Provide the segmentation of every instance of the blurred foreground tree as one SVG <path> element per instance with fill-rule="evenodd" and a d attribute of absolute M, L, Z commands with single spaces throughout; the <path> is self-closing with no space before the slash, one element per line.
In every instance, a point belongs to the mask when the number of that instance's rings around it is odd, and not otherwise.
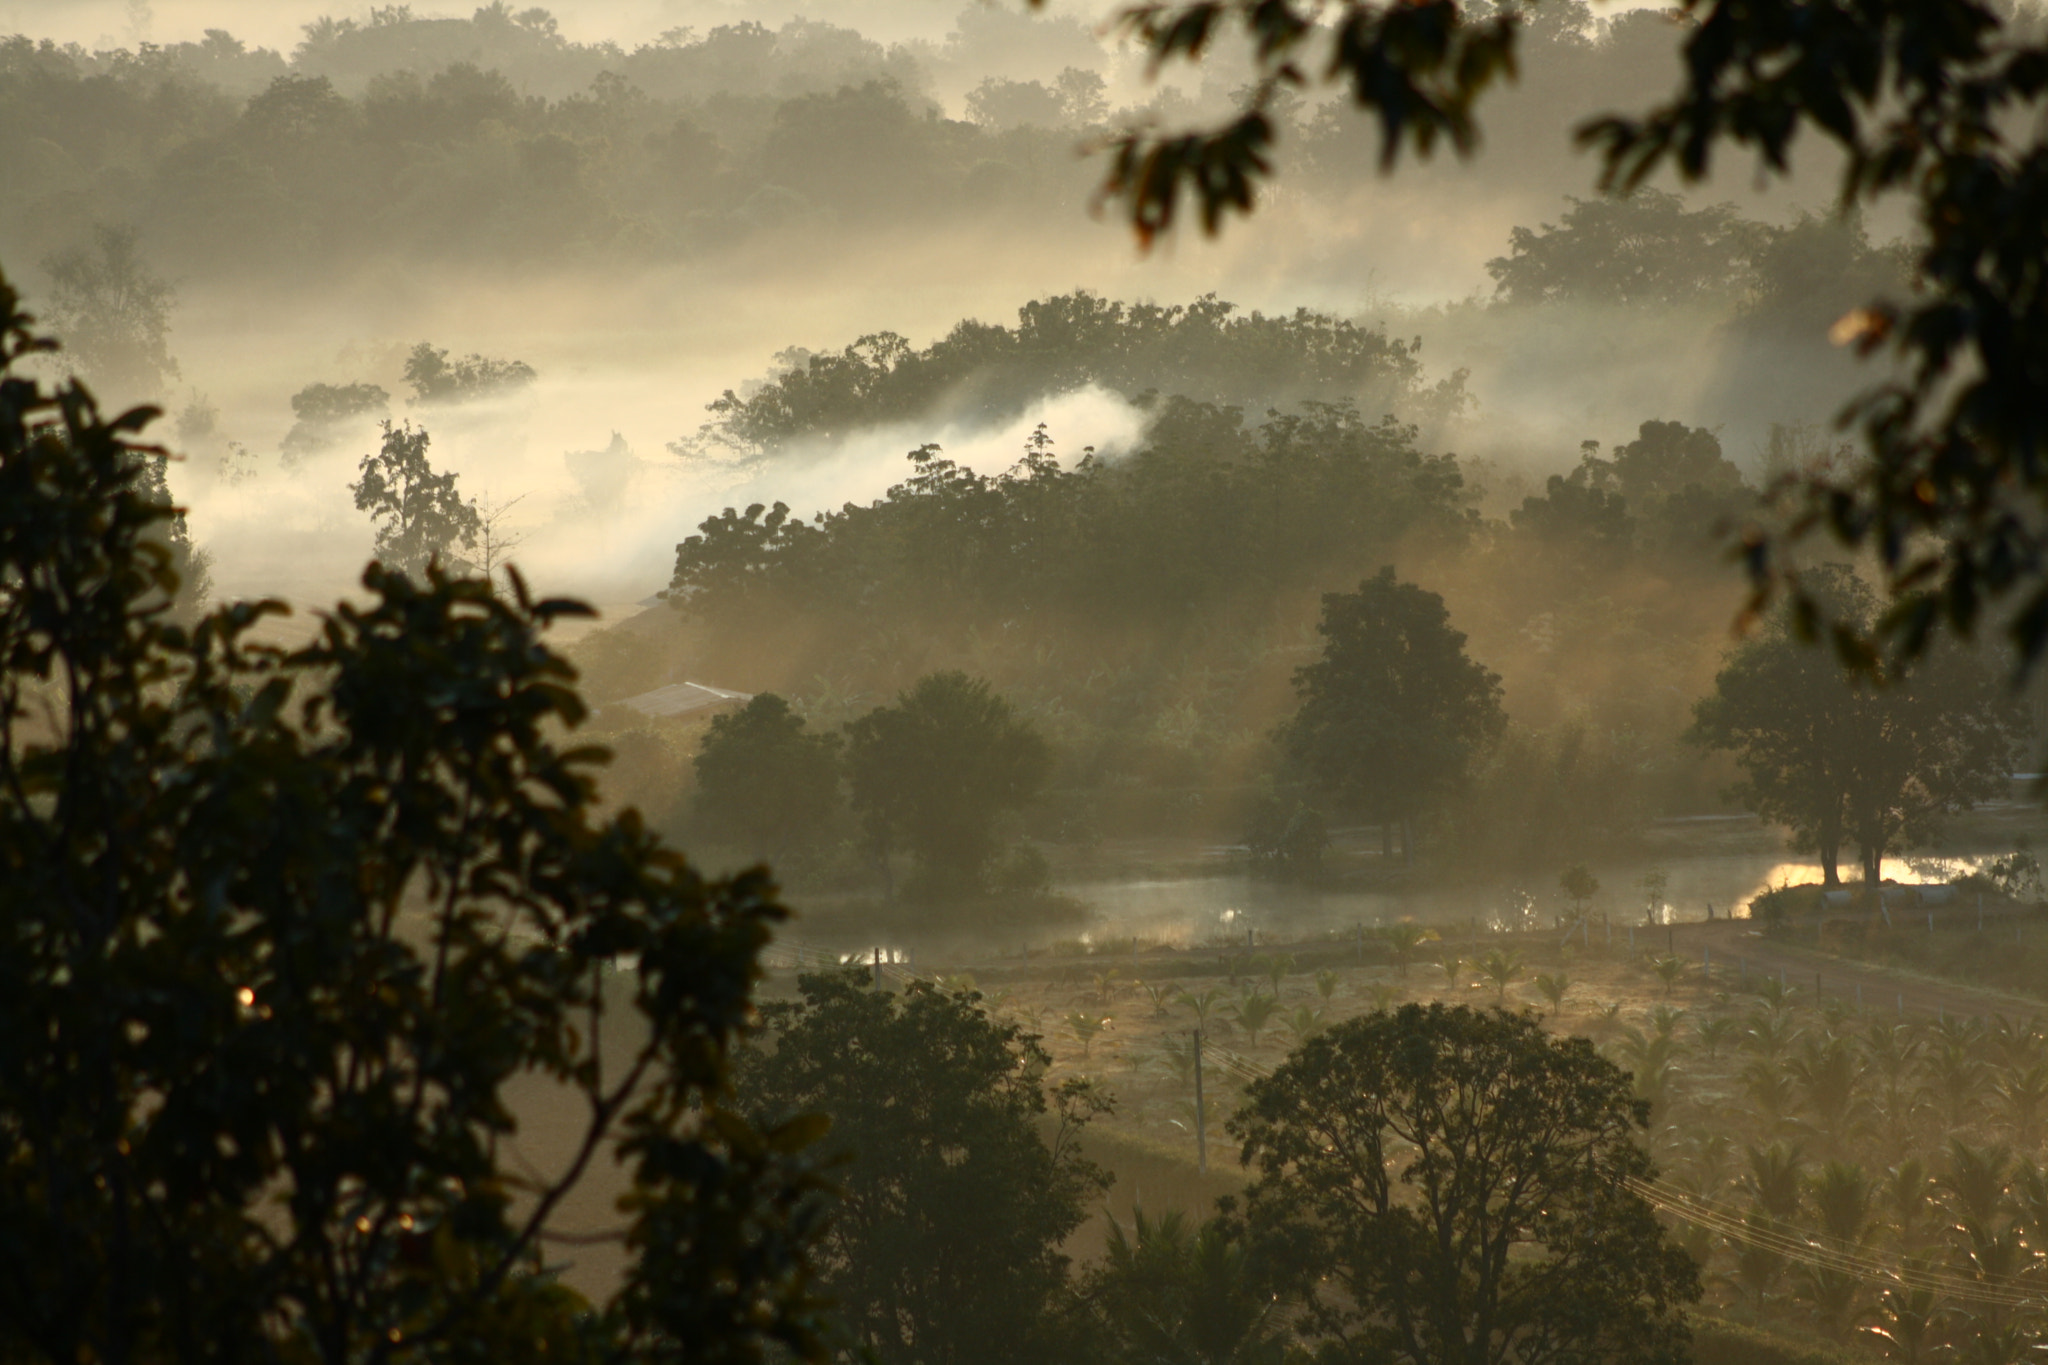
<path fill-rule="evenodd" d="M 0 948 L 0 1360 L 50 1362 L 449 1362 L 532 1358 L 760 1362 L 773 1343 L 813 1355 L 819 1338 L 805 1255 L 817 1232 L 816 1181 L 796 1152 L 813 1123 L 760 1134 L 730 1108 L 729 1055 L 748 1018 L 759 953 L 783 913 L 760 874 L 709 883 L 628 816 L 604 822 L 595 815 L 591 749 L 561 749 L 551 736 L 582 719 L 569 668 L 537 635 L 576 604 L 494 596 L 486 584 L 368 569 L 366 605 L 337 607 L 311 643 L 291 653 L 248 638 L 278 604 L 235 604 L 184 628 L 171 624 L 165 505 L 132 438 L 155 414 L 142 408 L 109 421 L 77 383 L 52 393 L 17 374 L 22 357 L 49 348 L 0 282 Z M 618 1233 L 630 1251 L 615 1299 L 591 1306 L 544 1269 L 539 1254 L 567 1194 L 599 1158 L 624 1162 L 631 1186 Z M 553 1084 L 572 1136 L 568 1161 L 549 1175 L 499 1164 L 516 1126 L 507 1087 L 538 1076 Z"/>
<path fill-rule="evenodd" d="M 1604 154 L 1603 186 L 1631 190 L 1666 166 L 1697 182 L 1724 142 L 1756 150 L 1763 173 L 1784 174 L 1798 137 L 1817 134 L 1843 153 L 1843 206 L 1903 196 L 1912 206 L 1919 235 L 1913 298 L 1871 300 L 1834 323 L 1835 342 L 1895 356 L 1901 377 L 1873 386 L 1843 416 L 1862 425 L 1873 459 L 1839 471 L 1819 471 L 1783 491 L 1791 516 L 1780 534 L 1747 536 L 1743 550 L 1759 601 L 1782 585 L 1812 608 L 1792 553 L 1800 538 L 1824 526 L 1846 545 L 1873 549 L 1882 564 L 1892 609 L 1835 632 L 1856 663 L 1874 670 L 1879 651 L 1916 655 L 1943 622 L 1967 634 L 1990 602 L 2018 595 L 1995 614 L 2030 663 L 2048 643 L 2048 381 L 2048 38 L 2030 11 L 1991 0 L 1679 0 L 1686 27 L 1679 89 L 1645 115 L 1600 117 L 1577 132 Z M 1528 7 L 1372 0 L 1170 0 L 1128 8 L 1121 22 L 1160 61 L 1198 59 L 1220 41 L 1240 46 L 1256 67 L 1241 110 L 1221 126 L 1195 131 L 1136 129 L 1118 141 L 1106 189 L 1122 199 L 1142 242 L 1171 227 L 1185 187 L 1212 232 L 1230 211 L 1249 211 L 1270 163 L 1279 107 L 1312 81 L 1341 86 L 1378 120 L 1383 166 L 1447 143 L 1463 156 L 1479 146 L 1478 100 L 1498 79 L 1511 78 Z"/>
<path fill-rule="evenodd" d="M 742 709 L 714 716 L 693 763 L 697 779 L 696 813 L 699 822 L 711 836 L 734 846 L 746 856 L 779 861 L 787 850 L 818 841 L 839 806 L 839 736 L 807 733 L 805 720 L 780 696 L 765 693 L 751 699 Z"/>
<path fill-rule="evenodd" d="M 1279 732 L 1289 758 L 1340 806 L 1369 821 L 1402 826 L 1404 858 L 1412 861 L 1414 819 L 1463 780 L 1475 755 L 1505 726 L 1499 678 L 1464 654 L 1465 635 L 1451 628 L 1441 596 L 1395 579 L 1392 568 L 1384 568 L 1351 594 L 1325 594 L 1319 631 L 1325 642 L 1322 659 L 1295 672 L 1295 687 L 1302 700 L 1299 711 Z"/>
<path fill-rule="evenodd" d="M 1048 1105 L 1041 1079 L 1050 1060 L 1036 1037 L 990 1019 L 976 995 L 948 993 L 920 981 L 900 995 L 867 987 L 859 971 L 800 978 L 800 1000 L 763 1006 L 766 1039 L 740 1054 L 741 1095 L 763 1122 L 777 1128 L 808 1112 L 829 1112 L 834 1124 L 822 1149 L 843 1156 L 832 1220 L 819 1248 L 820 1289 L 835 1301 L 858 1349 L 882 1361 L 948 1365 L 1029 1365 L 1073 1355 L 1061 1338 L 1067 1259 L 1058 1250 L 1109 1178 L 1077 1151 L 1081 1127 L 1106 1106 L 1084 1082 L 1072 1079 L 1053 1093 L 1057 1123 L 1049 1144 L 1041 1129 Z"/>
<path fill-rule="evenodd" d="M 1866 885 L 1877 886 L 1883 854 L 1901 839 L 1923 839 L 1948 814 L 2005 791 L 2016 752 L 2029 730 L 2025 711 L 1982 655 L 1945 640 L 1903 668 L 1885 670 L 1878 685 L 1844 678 L 1834 659 L 1801 643 L 1789 613 L 1782 612 L 1730 654 L 1711 695 L 1698 702 L 1690 738 L 1702 747 L 1733 752 L 1744 776 L 1731 793 L 1752 811 L 1793 831 L 1796 847 L 1818 854 L 1827 887 L 1839 885 L 1839 849 L 1846 840 L 1858 843 Z M 1853 629 L 1866 628 L 1877 611 L 1874 594 L 1846 567 L 1810 573 L 1808 583 L 1824 611 Z"/>
<path fill-rule="evenodd" d="M 1258 1176 L 1245 1193 L 1245 1219 L 1254 1241 L 1329 1359 L 1437 1361 L 1530 1365 L 1609 1359 L 1672 1365 L 1689 1358 L 1682 1306 L 1700 1294 L 1694 1265 L 1668 1241 L 1651 1208 L 1631 1187 L 1655 1174 L 1638 1138 L 1648 1107 L 1630 1096 L 1628 1077 L 1581 1038 L 1551 1038 L 1530 1016 L 1432 1004 L 1356 1017 L 1308 1039 L 1271 1076 L 1253 1082 L 1229 1127 Z"/>
<path fill-rule="evenodd" d="M 1047 745 L 986 682 L 957 671 L 928 675 L 899 697 L 894 705 L 873 710 L 846 727 L 852 804 L 862 817 L 875 848 L 884 859 L 899 848 L 916 858 L 920 877 L 914 889 L 922 896 L 979 894 L 998 848 L 997 818 L 1026 804 L 1039 791 L 1051 763 Z"/>
<path fill-rule="evenodd" d="M 387 420 L 382 425 L 383 439 L 378 452 L 363 456 L 360 481 L 350 486 L 357 510 L 369 512 L 376 526 L 375 557 L 389 568 L 419 577 L 437 560 L 450 569 L 461 565 L 455 551 L 473 549 L 482 530 L 482 515 L 473 503 L 463 501 L 456 490 L 456 474 L 435 472 L 425 456 L 431 438 L 425 429 L 415 430 L 409 422 L 397 427 Z"/>

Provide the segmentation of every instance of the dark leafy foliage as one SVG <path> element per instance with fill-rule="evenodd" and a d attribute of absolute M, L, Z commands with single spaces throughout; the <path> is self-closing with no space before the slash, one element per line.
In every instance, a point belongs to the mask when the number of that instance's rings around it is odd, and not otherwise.
<path fill-rule="evenodd" d="M 1876 684 L 1844 680 L 1834 658 L 1801 642 L 1788 611 L 1731 653 L 1710 694 L 1695 706 L 1694 743 L 1733 752 L 1744 776 L 1732 794 L 1752 810 L 1793 830 L 1804 846 L 1818 852 L 1827 885 L 1836 885 L 1839 850 L 1846 841 L 1858 844 L 1866 883 L 1877 885 L 1882 858 L 1902 839 L 1924 840 L 1945 816 L 2004 791 L 2014 758 L 2030 729 L 2024 710 L 1985 660 L 1945 642 Z M 1877 607 L 1870 593 L 1844 568 L 1810 573 L 1809 588 L 1829 615 L 1851 629 L 1867 629 Z"/>
<path fill-rule="evenodd" d="M 1628 1077 L 1581 1038 L 1552 1039 L 1530 1016 L 1457 1007 L 1410 1005 L 1349 1020 L 1309 1039 L 1270 1077 L 1253 1082 L 1230 1128 L 1258 1176 L 1245 1195 L 1244 1212 L 1255 1246 L 1333 1358 L 1524 1362 L 1528 1365 L 1598 1359 L 1673 1363 L 1687 1358 L 1682 1306 L 1700 1294 L 1696 1273 L 1631 1186 L 1654 1172 L 1637 1139 L 1648 1109 L 1630 1095 Z"/>
<path fill-rule="evenodd" d="M 752 857 L 780 861 L 786 850 L 799 849 L 821 840 L 840 805 L 839 736 L 806 732 L 806 723 L 780 695 L 763 694 L 750 699 L 742 709 L 714 716 L 693 763 L 697 779 L 696 816 L 700 829 Z"/>
<path fill-rule="evenodd" d="M 1645 189 L 1625 200 L 1573 198 L 1561 224 L 1512 230 L 1510 255 L 1487 262 L 1499 298 L 1518 304 L 1584 299 L 1623 304 L 1672 304 L 1705 297 L 1722 298 L 1750 287 L 1752 262 L 1768 232 L 1761 225 L 1738 218 L 1734 205 L 1724 204 L 1689 210 L 1676 194 Z"/>
<path fill-rule="evenodd" d="M 1090 1269 L 1082 1285 L 1103 1357 L 1120 1365 L 1146 1365 L 1171 1360 L 1191 1365 L 1280 1365 L 1291 1344 L 1286 1314 L 1237 1226 L 1218 1216 L 1193 1226 L 1179 1209 L 1151 1219 L 1137 1207 L 1131 1231 L 1112 1221 L 1103 1261 Z"/>
<path fill-rule="evenodd" d="M 1171 399 L 1158 408 L 1145 448 L 1125 459 L 1060 465 L 1042 428 L 1014 469 L 991 478 L 962 467 L 930 445 L 910 453 L 915 474 L 869 507 L 847 506 L 804 523 L 783 504 L 722 512 L 679 546 L 670 600 L 697 617 L 738 621 L 772 600 L 779 609 L 826 615 L 893 615 L 908 608 L 939 617 L 963 612 L 984 619 L 1026 609 L 1072 613 L 1102 622 L 1138 625 L 1190 619 L 1219 602 L 1259 599 L 1315 570 L 1412 534 L 1455 542 L 1469 531 L 1455 459 L 1419 453 L 1414 430 L 1389 420 L 1370 424 L 1348 407 L 1315 404 L 1247 431 L 1236 411 Z"/>
<path fill-rule="evenodd" d="M 1393 411 L 1412 422 L 1436 421 L 1457 413 L 1465 403 L 1462 373 L 1425 387 L 1417 343 L 1391 339 L 1381 330 L 1302 308 L 1286 318 L 1246 313 L 1210 294 L 1189 305 L 1126 304 L 1080 292 L 1026 303 L 1014 328 L 966 320 L 921 351 L 891 332 L 863 337 L 837 353 L 784 352 L 787 370 L 745 399 L 729 390 L 709 406 L 715 418 L 685 450 L 712 443 L 747 454 L 773 452 L 795 440 L 839 438 L 858 427 L 951 415 L 981 424 L 1013 418 L 1033 401 L 1094 386 L 1134 398 L 1156 393 L 1221 407 L 1281 407 L 1303 400 L 1354 402 L 1369 412 Z"/>
<path fill-rule="evenodd" d="M 421 405 L 453 404 L 500 396 L 529 386 L 539 377 L 532 367 L 520 361 L 500 359 L 471 354 L 450 363 L 447 351 L 422 341 L 409 352 L 402 375 L 414 391 L 413 403 Z"/>
<path fill-rule="evenodd" d="M 1445 799 L 1464 782 L 1477 758 L 1504 727 L 1499 678 L 1465 654 L 1465 635 L 1451 627 L 1441 596 L 1396 579 L 1389 567 L 1351 593 L 1325 595 L 1319 632 L 1325 641 L 1321 659 L 1297 671 L 1294 683 L 1302 704 L 1280 733 L 1290 759 L 1341 808 L 1376 823 L 1408 822 Z"/>
<path fill-rule="evenodd" d="M 1000 848 L 998 818 L 1029 803 L 1043 784 L 1051 766 L 1048 745 L 985 681 L 950 671 L 925 677 L 890 704 L 870 712 L 847 726 L 847 765 L 851 804 L 864 823 L 871 845 L 884 860 L 895 850 L 911 854 L 919 866 L 918 890 L 928 895 L 963 895 L 983 891 L 988 870 Z"/>
<path fill-rule="evenodd" d="M 857 972 L 800 978 L 801 1000 L 764 1006 L 767 1039 L 741 1056 L 741 1093 L 766 1125 L 779 1125 L 805 1113 L 829 1112 L 833 1124 L 820 1149 L 841 1156 L 833 1218 L 820 1247 L 820 1287 L 833 1298 L 855 1345 L 881 1360 L 1025 1365 L 1074 1355 L 1078 1342 L 1062 1339 L 1067 1260 L 1058 1250 L 1109 1178 L 1076 1150 L 1081 1127 L 1106 1106 L 1083 1082 L 1069 1081 L 1052 1095 L 1057 1127 L 1042 1135 L 1049 1104 L 1041 1078 L 1050 1061 L 1036 1037 L 990 1019 L 975 995 L 950 994 L 917 982 L 901 994 L 868 988 Z"/>
<path fill-rule="evenodd" d="M 361 382 L 338 385 L 322 383 L 310 384 L 292 396 L 291 405 L 296 420 L 280 445 L 287 465 L 322 450 L 340 438 L 350 423 L 365 418 L 383 418 L 389 409 L 390 395 L 379 385 Z"/>
<path fill-rule="evenodd" d="M 760 1361 L 773 1342 L 808 1353 L 818 1338 L 804 1255 L 818 1228 L 798 1129 L 757 1133 L 728 1107 L 729 1053 L 747 1022 L 758 954 L 783 913 L 761 875 L 709 883 L 637 823 L 596 814 L 591 749 L 562 748 L 555 737 L 583 717 L 568 665 L 538 642 L 543 627 L 582 608 L 429 573 L 420 581 L 372 566 L 363 603 L 336 608 L 305 647 L 287 652 L 250 637 L 276 604 L 234 604 L 180 628 L 163 529 L 173 511 L 149 489 L 147 451 L 132 443 L 152 409 L 106 419 L 78 384 L 49 393 L 15 367 L 46 345 L 0 289 L 0 1037 L 0 1358 L 54 1361 L 484 1361 L 537 1352 L 564 1359 Z M 623 1231 L 633 1254 L 615 1303 L 593 1308 L 540 1268 L 540 1241 L 592 1162 L 623 1159 L 632 1185 Z M 570 1161 L 547 1178 L 505 1168 L 500 1144 L 517 1128 L 507 1085 L 544 1076 L 578 1117 Z"/>
<path fill-rule="evenodd" d="M 480 511 L 457 493 L 455 473 L 434 471 L 426 455 L 430 440 L 428 431 L 386 421 L 382 425 L 383 438 L 379 450 L 362 457 L 360 481 L 350 486 L 356 510 L 369 512 L 376 527 L 375 554 L 379 561 L 403 574 L 423 575 L 436 562 L 455 569 L 460 551 L 473 549 L 483 528 Z"/>

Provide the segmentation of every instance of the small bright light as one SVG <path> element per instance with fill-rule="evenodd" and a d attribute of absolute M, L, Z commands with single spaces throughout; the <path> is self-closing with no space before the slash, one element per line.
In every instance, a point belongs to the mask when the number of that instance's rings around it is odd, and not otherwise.
<path fill-rule="evenodd" d="M 240 1004 L 246 1008 L 252 1006 L 255 1000 L 255 994 L 252 988 L 245 986 L 238 990 L 237 997 Z"/>
<path fill-rule="evenodd" d="M 360 1234 L 368 1234 L 372 1228 L 371 1220 L 364 1216 L 359 1216 L 355 1223 L 355 1229 Z"/>

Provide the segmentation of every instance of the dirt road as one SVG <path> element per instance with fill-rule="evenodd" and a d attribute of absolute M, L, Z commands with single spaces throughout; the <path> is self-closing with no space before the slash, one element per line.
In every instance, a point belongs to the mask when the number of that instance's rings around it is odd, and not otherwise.
<path fill-rule="evenodd" d="M 1821 998 L 1841 1001 L 1868 1014 L 1920 1015 L 2025 1018 L 2048 1015 L 2048 1002 L 2008 993 L 1981 989 L 1832 955 L 1790 940 L 1765 937 L 1750 921 L 1722 921 L 1639 930 L 1650 946 L 1668 950 L 1710 970 L 1712 980 L 1734 987 L 1762 976 L 1773 976 L 1811 1000 L 1816 990 Z"/>

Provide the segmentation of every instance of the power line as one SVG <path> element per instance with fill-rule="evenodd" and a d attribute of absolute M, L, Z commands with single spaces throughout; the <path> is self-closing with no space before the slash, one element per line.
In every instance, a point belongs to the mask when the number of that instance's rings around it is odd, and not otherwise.
<path fill-rule="evenodd" d="M 2021 1282 L 2009 1279 L 1973 1278 L 1945 1271 L 1882 1259 L 1869 1251 L 1816 1235 L 1797 1233 L 1775 1224 L 1762 1224 L 1703 1197 L 1658 1182 L 1628 1180 L 1625 1187 L 1659 1209 L 1729 1239 L 1810 1267 L 1836 1271 L 1868 1282 L 1926 1290 L 1964 1301 L 2009 1308 L 2037 1307 L 2042 1296 Z"/>

